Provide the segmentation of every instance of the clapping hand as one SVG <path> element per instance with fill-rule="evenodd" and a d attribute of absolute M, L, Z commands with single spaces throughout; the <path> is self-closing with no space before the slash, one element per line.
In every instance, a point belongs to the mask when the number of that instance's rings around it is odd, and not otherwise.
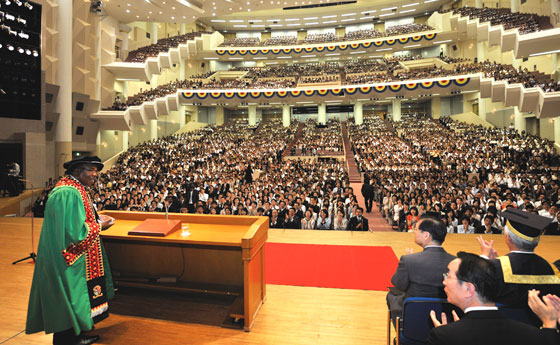
<path fill-rule="evenodd" d="M 447 316 L 443 311 L 441 314 L 441 322 L 437 319 L 436 312 L 433 310 L 430 311 L 430 316 L 436 328 L 442 326 L 447 325 Z M 455 310 L 452 310 L 452 314 L 454 321 L 459 321 L 460 319 Z"/>
<path fill-rule="evenodd" d="M 498 253 L 497 252 L 493 247 L 493 240 L 489 241 L 486 240 L 481 237 L 483 236 L 478 236 L 477 239 L 480 245 L 481 251 L 484 256 L 488 257 L 488 259 L 494 259 L 498 257 Z"/>
<path fill-rule="evenodd" d="M 540 291 L 533 289 L 528 291 L 528 304 L 531 309 L 539 318 L 543 323 L 543 328 L 556 328 L 557 321 L 560 321 L 560 299 L 558 296 L 549 294 L 542 297 L 542 301 L 539 297 Z"/>

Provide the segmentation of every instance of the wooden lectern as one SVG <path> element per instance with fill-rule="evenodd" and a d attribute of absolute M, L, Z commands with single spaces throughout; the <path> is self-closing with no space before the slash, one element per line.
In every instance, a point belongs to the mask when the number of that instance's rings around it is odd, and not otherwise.
<path fill-rule="evenodd" d="M 129 286 L 171 291 L 188 291 L 231 295 L 238 296 L 230 311 L 230 316 L 237 321 L 243 318 L 245 331 L 251 331 L 256 315 L 266 296 L 264 253 L 268 232 L 268 217 L 201 215 L 169 213 L 169 219 L 181 220 L 183 226 L 189 225 L 190 236 L 182 236 L 182 230 L 175 231 L 164 237 L 129 235 L 127 233 L 148 218 L 165 219 L 165 214 L 158 213 L 112 211 L 100 212 L 115 218 L 115 225 L 101 233 L 115 281 L 118 285 Z"/>

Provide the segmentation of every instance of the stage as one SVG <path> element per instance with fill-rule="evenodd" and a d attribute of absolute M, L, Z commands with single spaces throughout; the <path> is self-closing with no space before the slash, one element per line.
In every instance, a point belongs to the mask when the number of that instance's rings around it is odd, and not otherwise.
<path fill-rule="evenodd" d="M 251 332 L 223 324 L 222 315 L 228 302 L 226 297 L 212 298 L 196 298 L 180 295 L 157 299 L 141 291 L 125 291 L 117 293 L 117 297 L 110 306 L 111 316 L 97 325 L 94 333 L 101 336 L 101 344 L 319 344 L 386 344 L 386 322 L 387 310 L 384 291 L 360 290 L 274 285 L 268 284 L 267 289 L 267 298 L 257 316 Z M 39 334 L 24 335 L 27 302 L 34 265 L 27 263 L 12 265 L 13 261 L 28 255 L 31 250 L 31 218 L 6 217 L 0 219 L 0 274 L 4 278 L 0 290 L 0 310 L 4 311 L 0 317 L 0 343 L 11 344 L 52 344 L 52 335 Z M 413 233 L 377 232 L 311 231 L 270 229 L 268 242 L 279 243 L 342 245 L 357 246 L 390 246 L 398 258 L 410 247 L 419 252 L 419 247 L 413 244 Z M 444 247 L 451 253 L 463 250 L 479 253 L 478 244 L 474 235 L 453 234 L 448 237 Z M 560 237 L 547 237 L 542 239 L 537 252 L 551 262 L 559 259 Z M 507 253 L 502 235 L 491 235 L 484 238 L 495 239 L 495 246 L 500 254 Z M 36 219 L 35 224 L 35 246 L 38 241 L 42 219 Z M 182 307 L 179 313 L 177 306 Z"/>

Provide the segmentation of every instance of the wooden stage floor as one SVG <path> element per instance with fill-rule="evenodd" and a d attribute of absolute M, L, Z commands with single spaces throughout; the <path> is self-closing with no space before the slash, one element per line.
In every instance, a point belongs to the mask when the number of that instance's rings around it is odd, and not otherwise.
<path fill-rule="evenodd" d="M 385 292 L 272 285 L 267 285 L 267 301 L 261 309 L 251 332 L 224 327 L 219 318 L 214 316 L 223 313 L 225 301 L 208 299 L 196 303 L 183 296 L 173 298 L 154 300 L 144 292 L 136 292 L 114 301 L 112 315 L 97 325 L 94 332 L 102 337 L 100 344 L 312 344 L 386 344 L 386 315 Z M 52 335 L 39 334 L 24 335 L 27 303 L 34 265 L 28 263 L 10 264 L 30 253 L 30 218 L 0 218 L 0 275 L 2 279 L 0 290 L 0 344 L 52 344 Z M 269 242 L 345 245 L 391 246 L 398 257 L 405 253 L 405 247 L 414 247 L 416 252 L 420 248 L 413 243 L 413 235 L 409 233 L 379 232 L 306 231 L 270 229 Z M 452 253 L 462 250 L 478 253 L 479 249 L 474 235 L 455 235 L 449 235 L 444 247 Z M 560 258 L 560 237 L 544 237 L 536 252 L 551 262 Z M 499 253 L 507 253 L 502 235 L 493 235 L 486 238 L 494 239 Z M 37 242 L 42 218 L 35 221 L 35 237 Z M 177 311 L 177 306 L 183 306 L 189 309 Z"/>

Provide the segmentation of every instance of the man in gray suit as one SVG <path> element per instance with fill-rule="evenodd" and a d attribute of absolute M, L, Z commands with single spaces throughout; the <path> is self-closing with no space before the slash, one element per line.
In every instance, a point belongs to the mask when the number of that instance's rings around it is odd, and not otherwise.
<path fill-rule="evenodd" d="M 414 254 L 410 253 L 401 257 L 396 271 L 392 277 L 391 281 L 394 287 L 392 287 L 387 295 L 387 303 L 394 323 L 397 316 L 401 317 L 404 298 L 410 297 L 426 297 L 445 298 L 442 282 L 443 273 L 447 272 L 447 266 L 455 257 L 445 251 L 442 247 L 444 241 L 447 233 L 445 225 L 436 217 L 429 215 L 424 215 L 417 223 L 414 228 L 415 243 L 422 247 L 424 251 Z"/>

